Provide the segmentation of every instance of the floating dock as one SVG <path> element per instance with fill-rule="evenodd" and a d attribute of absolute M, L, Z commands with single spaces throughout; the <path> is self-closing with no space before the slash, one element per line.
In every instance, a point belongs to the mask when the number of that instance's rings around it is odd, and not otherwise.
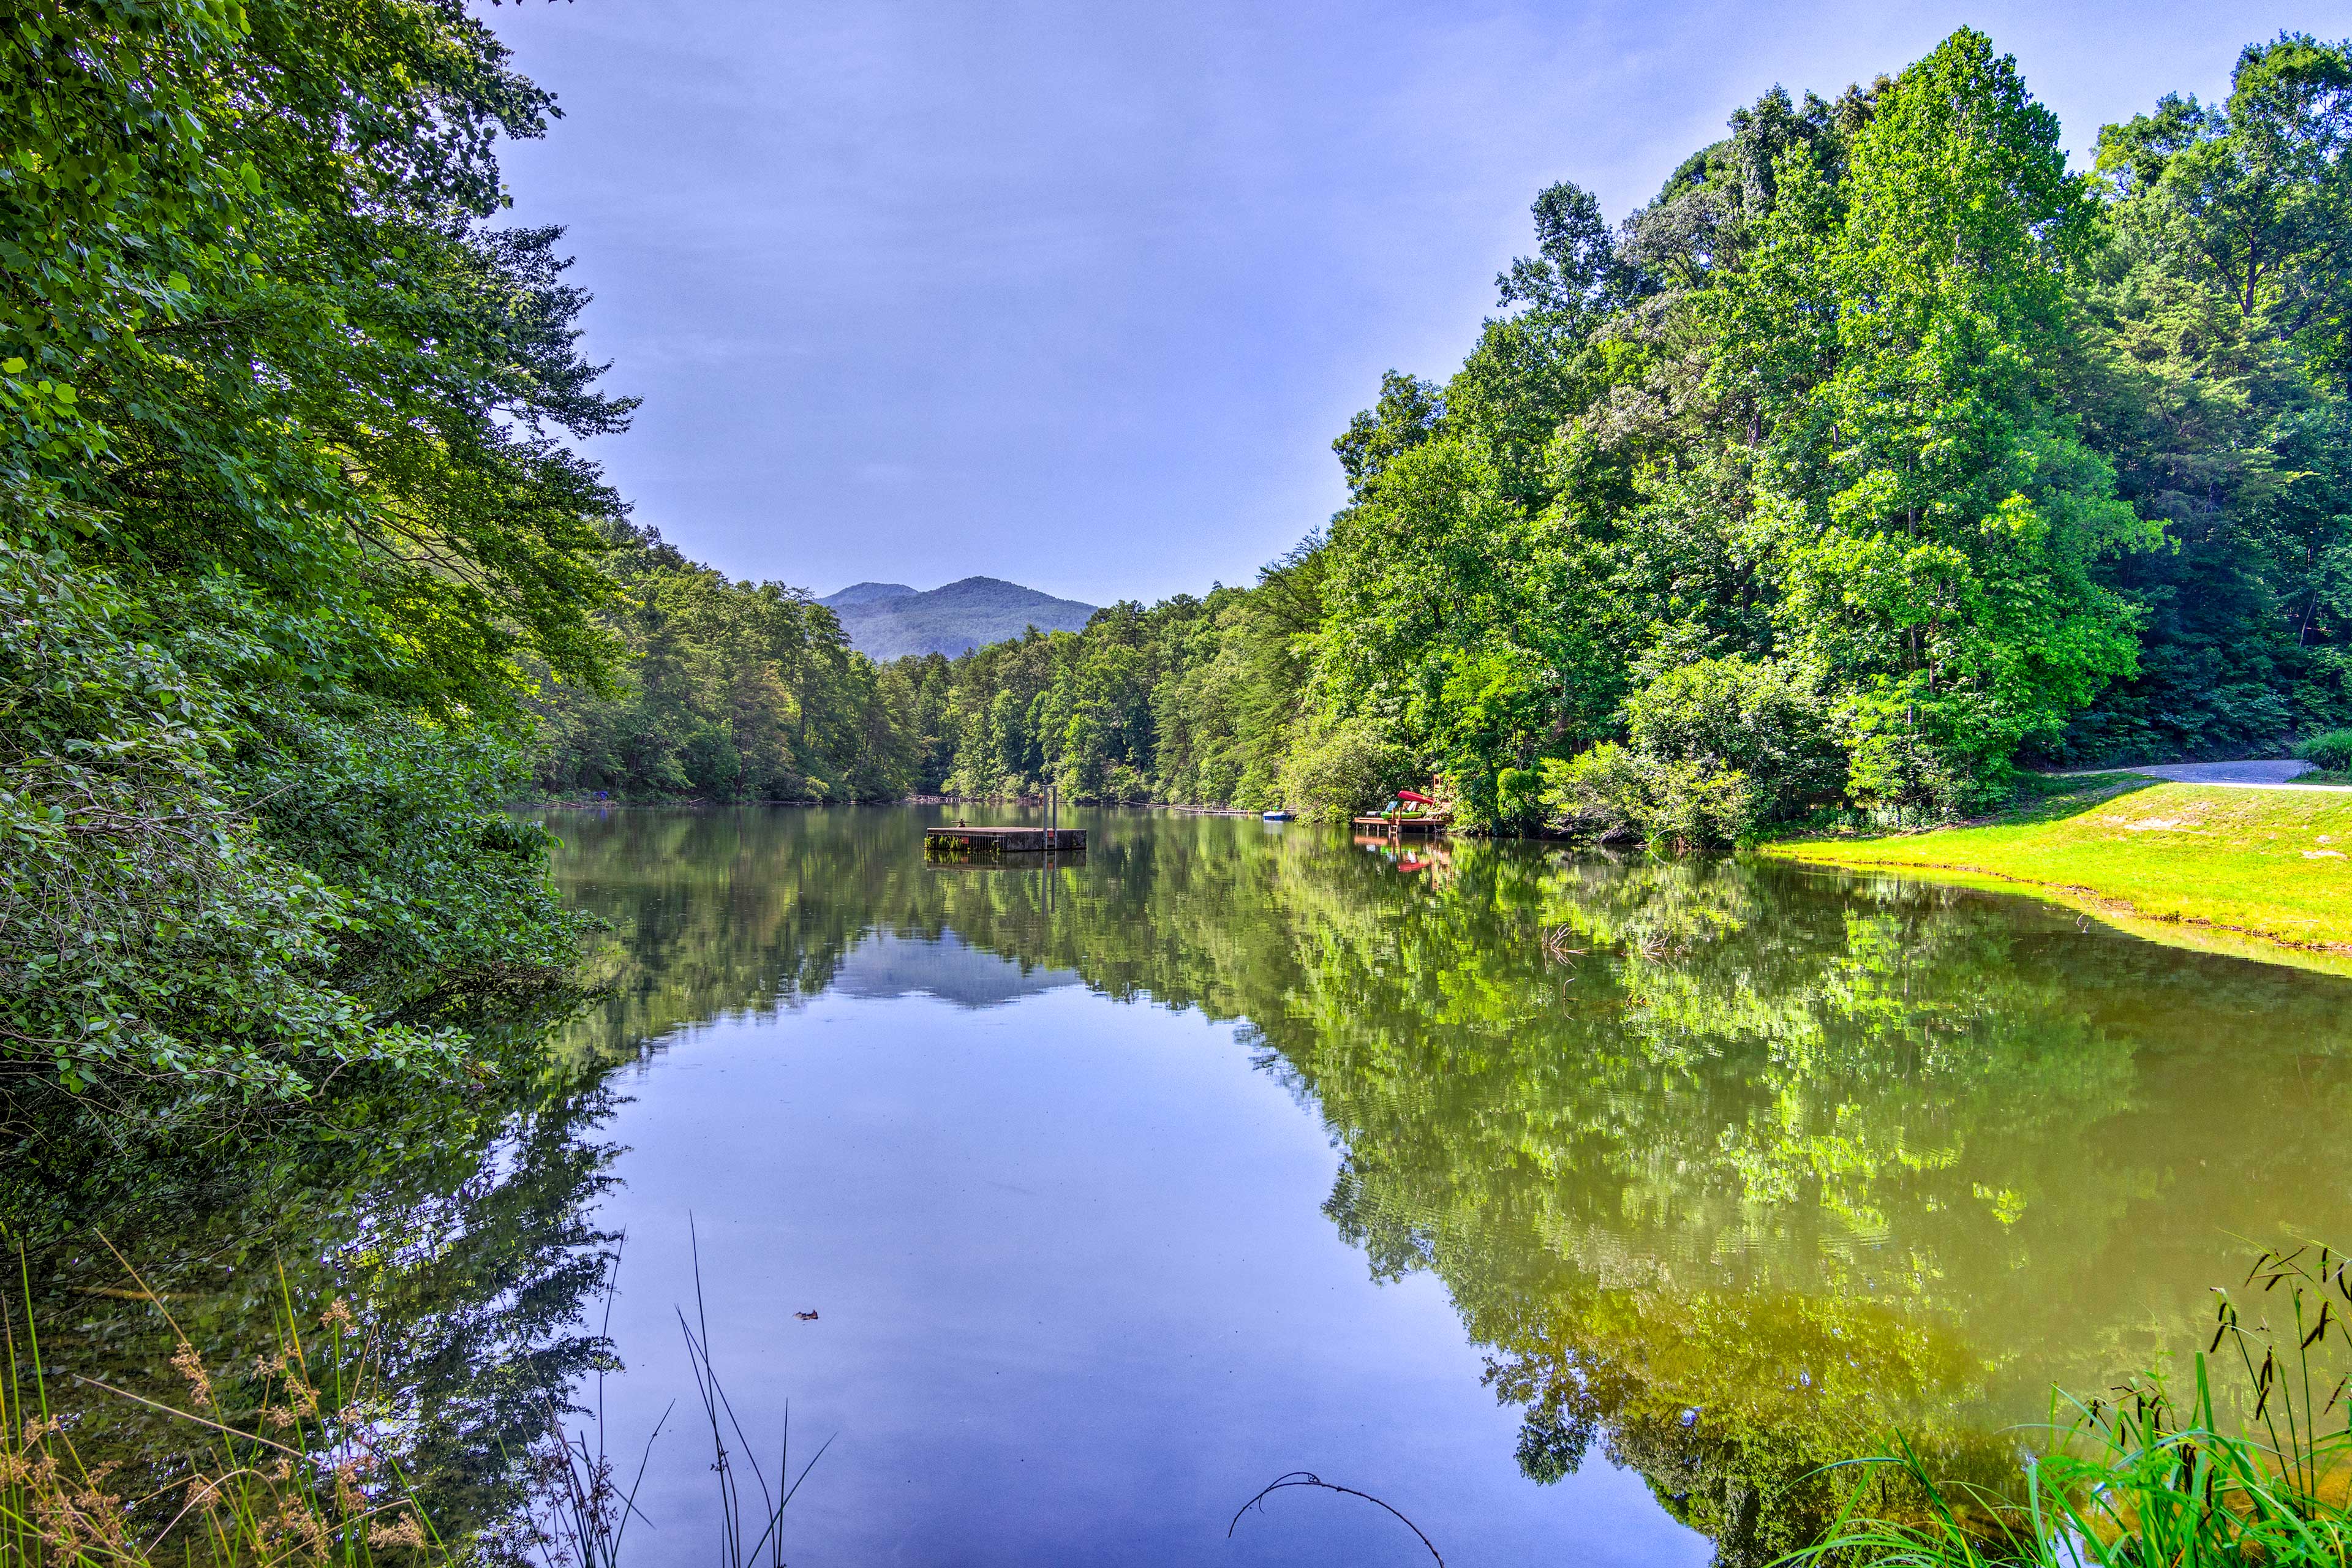
<path fill-rule="evenodd" d="M 925 828 L 924 842 L 926 855 L 950 854 L 990 856 L 1008 854 L 1084 851 L 1087 840 L 1087 831 L 1020 826 L 1003 827 L 934 826 Z"/>

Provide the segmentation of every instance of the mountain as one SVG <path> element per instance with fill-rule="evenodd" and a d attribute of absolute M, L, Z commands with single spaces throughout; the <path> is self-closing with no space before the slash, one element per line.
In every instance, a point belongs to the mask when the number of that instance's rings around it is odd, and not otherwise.
<path fill-rule="evenodd" d="M 917 595 L 919 591 L 907 584 L 869 582 L 860 582 L 818 602 L 837 609 L 853 605 L 861 605 L 895 598 Z"/>
<path fill-rule="evenodd" d="M 853 647 L 878 661 L 936 651 L 953 657 L 977 646 L 1018 637 L 1033 625 L 1045 631 L 1081 629 L 1096 607 L 997 579 L 977 575 L 923 593 L 895 584 L 860 583 L 816 601 L 835 610 Z"/>

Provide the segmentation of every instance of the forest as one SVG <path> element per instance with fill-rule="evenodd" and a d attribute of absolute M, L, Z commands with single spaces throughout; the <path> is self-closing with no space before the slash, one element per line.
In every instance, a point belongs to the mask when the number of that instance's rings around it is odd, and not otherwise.
<path fill-rule="evenodd" d="M 570 986 L 581 924 L 545 880 L 546 836 L 501 809 L 528 787 L 536 682 L 607 689 L 626 652 L 602 615 L 623 589 L 603 564 L 621 500 L 571 443 L 625 428 L 631 410 L 583 356 L 558 230 L 503 224 L 499 141 L 542 134 L 553 104 L 459 3 L 29 0 L 0 16 L 0 1115 L 12 1142 L 134 1124 L 152 1130 L 218 1125 L 257 1106 L 313 1100 L 323 1085 L 467 1084 L 495 1072 L 502 1017 Z"/>
<path fill-rule="evenodd" d="M 1948 817 L 2005 797 L 2020 768 L 2257 754 L 2352 721 L 2352 431 L 2346 401 L 2352 367 L 2352 52 L 2292 35 L 2244 49 L 2223 104 L 2172 94 L 2099 134 L 2095 169 L 2070 171 L 2058 123 L 1986 37 L 1963 30 L 1903 72 L 1826 98 L 1770 90 L 1676 169 L 1653 201 L 1612 226 L 1586 191 L 1562 182 L 1535 198 L 1535 248 L 1497 278 L 1498 303 L 1459 369 L 1443 382 L 1394 373 L 1334 443 L 1350 500 L 1248 587 L 1104 609 L 1086 629 L 899 665 L 880 688 L 920 788 L 979 795 L 1059 786 L 1072 798 L 1347 811 L 1433 776 L 1465 824 L 1503 832 L 1558 827 L 1719 844 L 1828 806 Z"/>

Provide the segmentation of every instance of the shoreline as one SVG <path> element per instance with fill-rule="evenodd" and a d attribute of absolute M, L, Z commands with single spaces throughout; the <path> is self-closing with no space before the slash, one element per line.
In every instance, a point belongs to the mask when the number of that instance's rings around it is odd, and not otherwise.
<path fill-rule="evenodd" d="M 799 808 L 948 805 L 1035 806 L 1041 804 L 1035 796 L 962 795 L 918 794 L 899 796 L 845 800 L 792 799 L 716 799 L 696 796 L 647 799 L 584 799 L 576 797 L 530 799 L 510 803 L 509 810 L 573 810 L 718 808 L 754 806 Z M 1122 809 L 1166 811 L 1182 815 L 1257 818 L 1262 809 L 1215 805 L 1130 801 L 1105 802 L 1066 800 L 1064 805 L 1089 809 Z"/>
<path fill-rule="evenodd" d="M 1790 838 L 1758 846 L 1756 854 L 1777 862 L 1857 875 L 1885 876 L 2035 897 L 2157 943 L 2352 977 L 2352 792 L 2319 786 L 2251 788 L 2219 781 L 2190 784 L 2106 773 L 2086 776 L 2084 789 L 1969 823 L 1916 832 L 1861 837 Z"/>

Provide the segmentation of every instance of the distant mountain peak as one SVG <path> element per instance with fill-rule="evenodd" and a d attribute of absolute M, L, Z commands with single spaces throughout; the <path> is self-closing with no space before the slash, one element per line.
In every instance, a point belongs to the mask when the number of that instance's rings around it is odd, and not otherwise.
<path fill-rule="evenodd" d="M 818 599 L 818 603 L 836 609 L 846 606 L 870 604 L 891 599 L 916 595 L 919 591 L 907 584 L 867 581 L 855 584 L 833 595 Z"/>
<path fill-rule="evenodd" d="M 1093 616 L 1096 606 L 1058 597 L 1002 579 L 977 574 L 921 593 L 901 584 L 860 583 L 817 602 L 834 609 L 853 647 L 878 661 L 936 652 L 953 657 L 979 646 L 1019 637 L 1032 625 L 1045 631 L 1076 631 Z"/>

